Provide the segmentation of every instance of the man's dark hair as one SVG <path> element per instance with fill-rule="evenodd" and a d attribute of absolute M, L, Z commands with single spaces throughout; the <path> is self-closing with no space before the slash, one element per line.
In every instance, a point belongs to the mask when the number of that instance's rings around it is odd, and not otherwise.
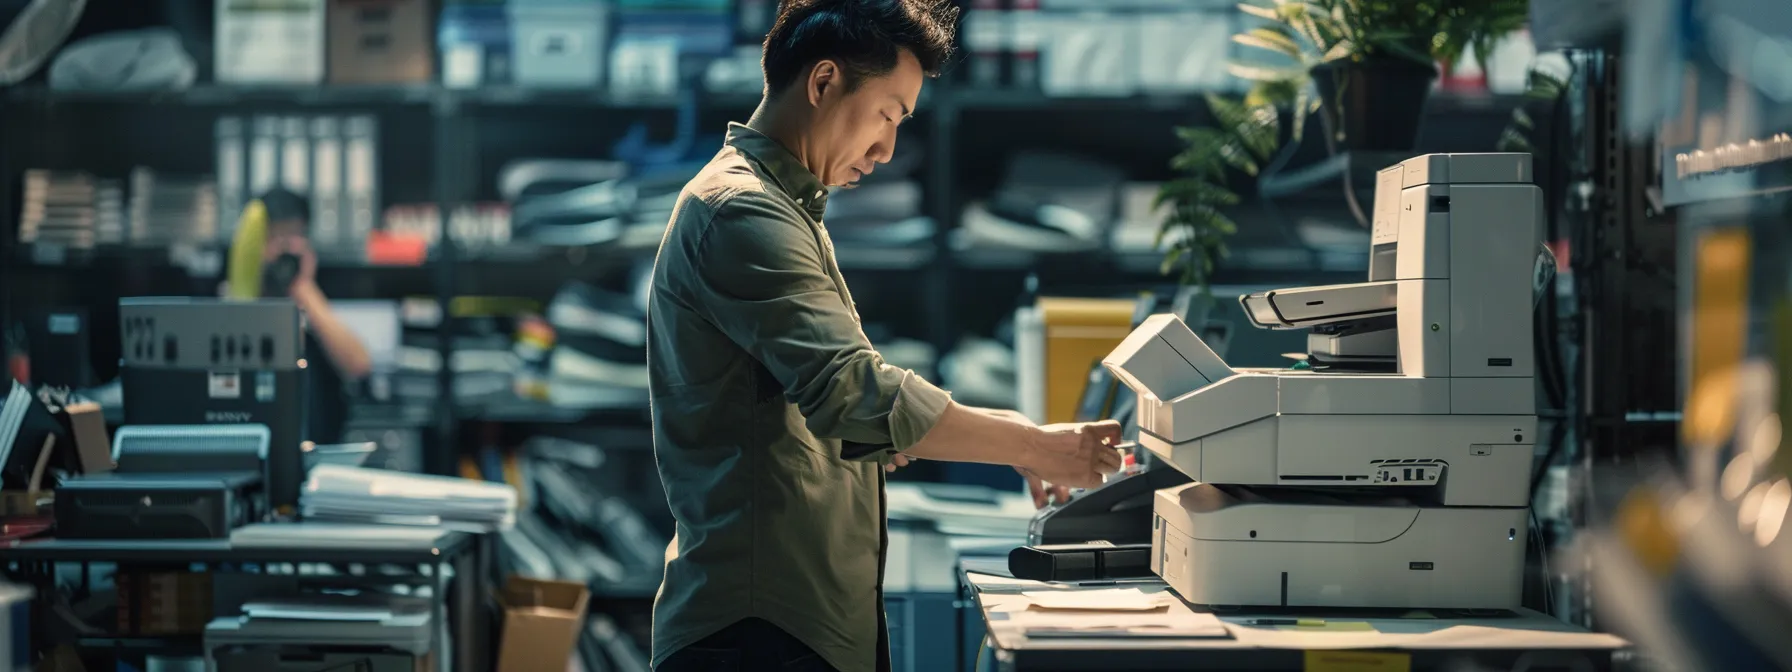
<path fill-rule="evenodd" d="M 765 40 L 762 64 L 769 92 L 779 93 L 807 73 L 817 62 L 831 58 L 843 66 L 847 91 L 855 89 L 865 78 L 886 75 L 896 67 L 901 49 L 913 53 L 927 76 L 936 76 L 952 54 L 958 9 L 948 0 L 782 0 L 776 19 Z"/>

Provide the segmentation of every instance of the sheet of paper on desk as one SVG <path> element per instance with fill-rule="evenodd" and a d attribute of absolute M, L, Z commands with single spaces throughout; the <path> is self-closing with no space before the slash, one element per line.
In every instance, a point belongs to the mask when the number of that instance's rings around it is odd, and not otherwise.
<path fill-rule="evenodd" d="M 1620 648 L 1628 645 L 1625 640 L 1609 634 L 1589 632 L 1559 631 L 1491 627 L 1474 625 L 1459 625 L 1416 636 L 1407 648 L 1465 649 L 1474 648 L 1512 648 L 1535 649 L 1566 648 Z"/>
<path fill-rule="evenodd" d="M 1027 590 L 1025 591 L 1063 589 L 1073 587 L 1068 584 L 1055 584 L 1032 580 L 986 574 L 979 572 L 971 572 L 974 574 L 973 583 L 976 587 L 982 590 L 998 589 L 1003 591 L 1016 590 Z"/>
<path fill-rule="evenodd" d="M 1068 637 L 1167 637 L 1208 638 L 1227 637 L 1229 633 L 1222 622 L 1210 614 L 1192 612 L 1179 605 L 1150 611 L 1106 611 L 1042 610 L 1033 609 L 991 614 L 992 627 L 1021 629 L 1029 637 L 1063 638 Z"/>
<path fill-rule="evenodd" d="M 1446 627 L 1435 631 L 1423 633 L 1297 631 L 1241 626 L 1232 627 L 1233 636 L 1242 643 L 1264 648 L 1326 650 L 1380 648 L 1421 649 L 1461 649 L 1496 648 L 1519 649 L 1584 648 L 1616 648 L 1624 645 L 1623 640 L 1603 633 L 1546 631 L 1520 628 L 1502 628 L 1463 625 Z"/>
<path fill-rule="evenodd" d="M 1173 594 L 1162 590 L 1149 591 L 1138 588 L 1117 588 L 1104 590 L 1082 590 L 1026 592 L 1022 595 L 1030 600 L 1035 608 L 1053 610 L 1112 611 L 1145 611 L 1160 610 L 1175 603 L 1176 599 Z"/>

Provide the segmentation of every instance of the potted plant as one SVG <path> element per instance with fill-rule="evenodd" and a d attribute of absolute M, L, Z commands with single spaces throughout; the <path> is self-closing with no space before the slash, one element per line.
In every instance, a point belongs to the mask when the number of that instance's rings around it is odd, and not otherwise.
<path fill-rule="evenodd" d="M 1233 73 L 1258 85 L 1254 90 L 1280 103 L 1295 104 L 1307 93 L 1309 81 L 1317 97 L 1308 104 L 1319 112 L 1329 150 L 1402 151 L 1412 149 L 1439 63 L 1454 64 L 1472 48 L 1477 57 L 1490 53 L 1497 40 L 1524 27 L 1528 17 L 1528 0 L 1275 0 L 1269 5 L 1243 4 L 1240 10 L 1267 23 L 1233 37 L 1236 43 L 1278 54 L 1290 61 L 1285 67 L 1234 66 Z"/>
<path fill-rule="evenodd" d="M 1260 0 L 1269 4 L 1242 4 L 1240 10 L 1264 22 L 1234 36 L 1234 42 L 1285 57 L 1284 64 L 1233 64 L 1232 73 L 1254 84 L 1247 95 L 1239 97 L 1207 96 L 1212 125 L 1177 129 L 1185 148 L 1172 162 L 1180 177 L 1167 183 L 1158 195 L 1158 204 L 1170 206 L 1158 236 L 1159 246 L 1169 245 L 1162 267 L 1166 274 L 1180 267 L 1184 284 L 1206 285 L 1217 259 L 1228 254 L 1224 242 L 1237 228 L 1223 210 L 1241 200 L 1228 181 L 1237 173 L 1253 178 L 1282 147 L 1284 125 L 1294 142 L 1303 136 L 1307 115 L 1319 112 L 1328 150 L 1402 151 L 1413 147 L 1438 62 L 1454 63 L 1472 48 L 1477 56 L 1489 53 L 1498 39 L 1523 27 L 1528 17 L 1528 0 Z"/>

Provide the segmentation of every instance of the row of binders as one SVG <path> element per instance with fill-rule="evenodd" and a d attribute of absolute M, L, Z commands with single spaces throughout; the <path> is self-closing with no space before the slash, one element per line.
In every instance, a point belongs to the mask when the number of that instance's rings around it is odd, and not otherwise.
<path fill-rule="evenodd" d="M 210 176 L 169 175 L 142 166 L 132 170 L 128 180 L 105 179 L 83 171 L 27 170 L 24 176 L 19 238 L 22 243 L 60 246 L 69 249 L 90 249 L 96 246 L 128 244 L 146 246 L 207 242 L 219 238 L 217 186 Z"/>

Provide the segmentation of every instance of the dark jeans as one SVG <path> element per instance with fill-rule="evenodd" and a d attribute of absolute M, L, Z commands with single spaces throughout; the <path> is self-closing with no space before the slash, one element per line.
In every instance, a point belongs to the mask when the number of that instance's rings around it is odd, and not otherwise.
<path fill-rule="evenodd" d="M 835 669 L 801 641 L 769 622 L 759 618 L 748 618 L 730 625 L 718 632 L 672 654 L 657 668 L 655 672 L 713 672 L 756 671 L 831 672 Z"/>

